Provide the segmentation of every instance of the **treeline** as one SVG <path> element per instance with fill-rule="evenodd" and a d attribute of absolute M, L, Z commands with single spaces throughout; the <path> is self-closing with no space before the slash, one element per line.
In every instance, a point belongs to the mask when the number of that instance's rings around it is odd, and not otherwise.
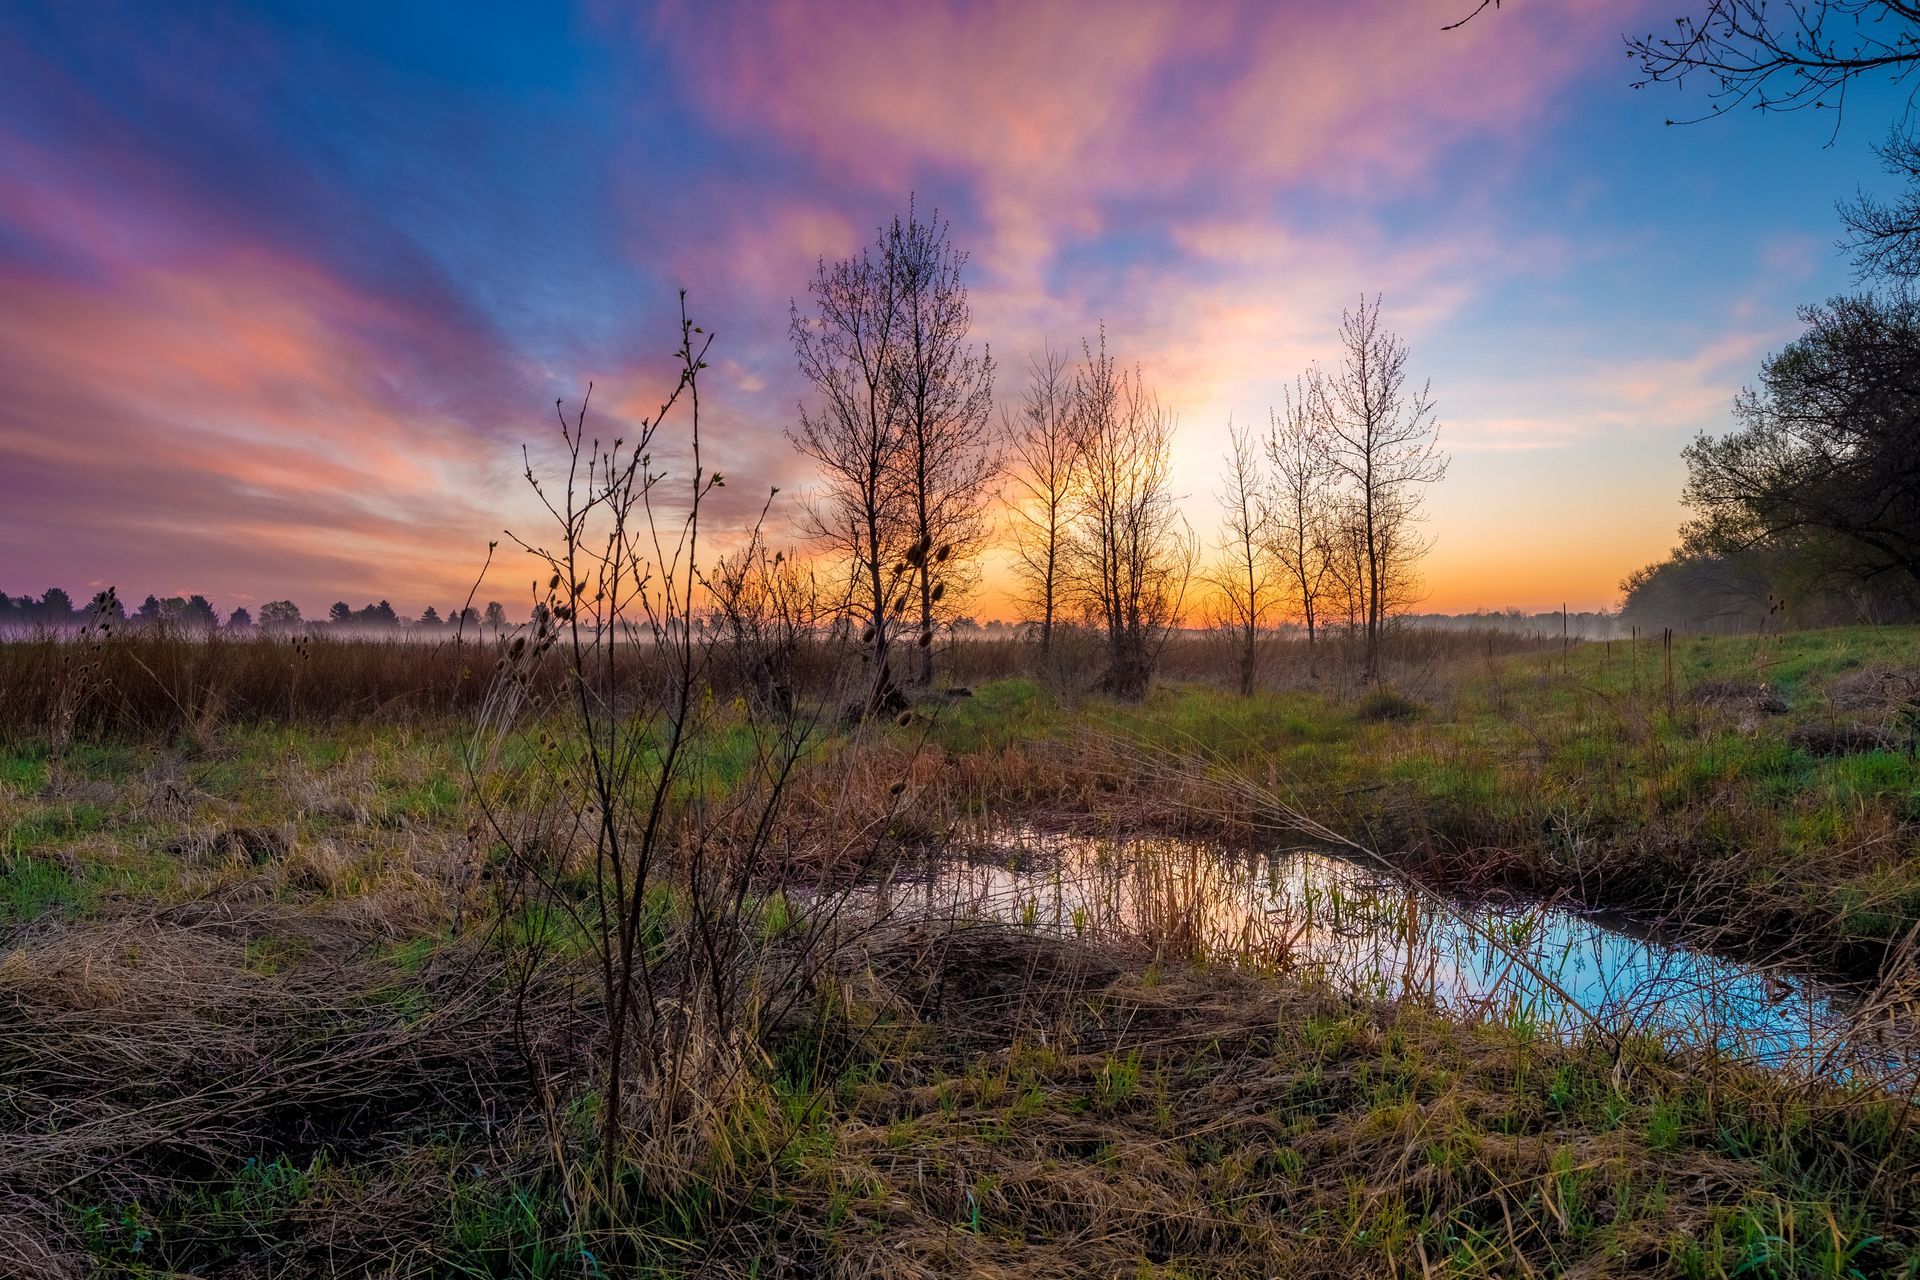
<path fill-rule="evenodd" d="M 814 473 L 796 514 L 806 552 L 797 558 L 771 548 L 757 523 L 746 546 L 691 570 L 704 598 L 658 629 L 715 630 L 757 657 L 767 697 L 782 698 L 778 669 L 800 635 L 832 635 L 857 652 L 867 671 L 863 711 L 897 710 L 936 682 L 940 636 L 972 630 L 967 608 L 989 547 L 1008 546 L 1018 622 L 1036 638 L 1042 665 L 1068 665 L 1093 688 L 1128 699 L 1144 696 L 1169 637 L 1198 623 L 1232 638 L 1239 687 L 1254 689 L 1269 639 L 1298 627 L 1314 661 L 1328 631 L 1342 634 L 1337 657 L 1377 681 L 1385 631 L 1418 600 L 1423 490 L 1447 473 L 1431 388 L 1411 378 L 1408 345 L 1387 326 L 1380 297 L 1363 297 L 1340 317 L 1335 358 L 1299 373 L 1261 430 L 1233 427 L 1219 495 L 1227 518 L 1210 542 L 1190 527 L 1173 486 L 1176 413 L 1100 331 L 1079 341 L 1077 359 L 1048 348 L 1030 361 L 1016 404 L 996 404 L 994 357 L 974 340 L 964 254 L 943 222 L 910 206 L 866 248 L 838 262 L 821 261 L 790 317 L 790 341 L 809 392 L 786 436 Z M 205 597 L 148 598 L 129 617 L 108 592 L 82 607 L 59 590 L 7 602 L 0 626 L 166 626 L 185 631 L 312 630 L 429 634 L 463 623 L 497 635 L 509 626 L 499 603 L 403 618 L 385 601 L 355 609 L 340 601 L 319 621 L 284 599 L 220 615 Z M 582 617 L 571 583 L 555 573 L 529 624 L 537 635 Z M 1098 637 L 1102 656 L 1056 654 L 1056 640 L 1069 628 Z"/>
<path fill-rule="evenodd" d="M 1145 693 L 1167 638 L 1198 612 L 1237 637 L 1241 687 L 1256 684 L 1264 636 L 1289 623 L 1303 626 L 1311 647 L 1329 623 L 1356 634 L 1367 679 L 1379 676 L 1381 639 L 1388 622 L 1416 599 L 1421 490 L 1446 474 L 1431 392 L 1409 378 L 1407 345 L 1387 328 L 1377 296 L 1342 314 L 1337 361 L 1303 372 L 1263 433 L 1235 429 L 1221 498 L 1228 515 L 1210 557 L 1181 513 L 1172 484 L 1176 413 L 1100 333 L 1080 340 L 1078 359 L 1050 349 L 1031 359 L 1018 404 L 995 414 L 993 357 L 973 342 L 963 253 L 937 216 L 925 221 L 911 205 L 869 247 L 837 263 L 819 262 L 805 308 L 795 302 L 789 326 L 799 368 L 814 393 L 787 436 L 814 469 L 816 483 L 804 506 L 804 530 L 844 591 L 835 612 L 871 669 L 868 711 L 902 703 L 900 684 L 933 684 L 936 636 L 977 583 L 979 555 L 1001 529 L 1011 545 L 1015 598 L 1049 662 L 1061 627 L 1078 623 L 1102 637 L 1105 662 L 1090 675 L 1093 687 L 1129 699 Z"/>
<path fill-rule="evenodd" d="M 1684 451 L 1688 475 L 1684 498 L 1692 514 L 1671 557 L 1636 571 L 1623 582 L 1622 618 L 1633 624 L 1678 626 L 1701 631 L 1749 631 L 1772 625 L 1812 626 L 1920 620 L 1920 303 L 1901 287 L 1889 293 L 1869 291 L 1801 309 L 1807 332 L 1763 363 L 1757 386 L 1744 390 L 1734 402 L 1735 429 L 1722 436 L 1699 435 Z"/>
<path fill-rule="evenodd" d="M 453 606 L 444 615 L 429 605 L 417 618 L 400 614 L 385 600 L 355 609 L 343 601 L 333 604 L 324 618 L 306 618 L 297 604 L 284 598 L 260 604 L 257 615 L 245 606 L 236 606 L 222 619 L 216 606 L 202 594 L 161 598 L 150 594 L 130 614 L 112 587 L 97 593 L 81 605 L 64 588 L 52 587 L 39 596 L 0 594 L 0 628 L 65 630 L 162 628 L 183 632 L 311 632 L 326 628 L 347 631 L 433 634 L 465 624 L 466 629 L 498 634 L 512 627 L 501 602 L 489 602 L 484 609 Z"/>

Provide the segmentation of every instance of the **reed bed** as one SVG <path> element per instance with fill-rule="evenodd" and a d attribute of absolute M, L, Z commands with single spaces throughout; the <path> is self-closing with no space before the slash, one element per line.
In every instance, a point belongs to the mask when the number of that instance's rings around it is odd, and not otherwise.
<path fill-rule="evenodd" d="M 470 715 L 481 705 L 512 637 L 448 633 L 434 638 L 382 637 L 352 632 L 255 633 L 239 635 L 150 627 L 114 633 L 32 632 L 0 637 L 0 742 L 25 743 L 47 739 L 161 741 L 209 734 L 222 723 L 331 725 L 353 722 L 422 722 Z M 938 689 L 961 689 L 1036 674 L 1064 689 L 1098 662 L 1098 637 L 1063 626 L 1052 658 L 1042 659 L 1036 643 L 1021 634 L 947 636 L 938 645 Z M 1485 656 L 1541 651 L 1545 642 L 1498 632 L 1404 631 L 1392 635 L 1387 664 L 1401 685 L 1424 687 Z M 1347 696 L 1359 691 L 1348 641 L 1322 641 L 1312 656 L 1302 640 L 1277 638 L 1267 642 L 1267 683 L 1274 688 L 1326 687 Z M 1165 679 L 1226 684 L 1234 671 L 1230 639 L 1207 631 L 1175 632 L 1161 655 Z M 790 657 L 795 692 L 821 698 L 838 691 L 850 652 L 821 632 L 805 636 Z M 747 696 L 750 680 L 728 645 L 721 643 L 707 675 L 714 695 L 724 702 Z M 651 644 L 624 644 L 617 651 L 639 684 L 664 682 L 660 657 Z M 557 684 L 561 656 L 550 652 L 535 667 L 534 679 L 549 691 Z"/>

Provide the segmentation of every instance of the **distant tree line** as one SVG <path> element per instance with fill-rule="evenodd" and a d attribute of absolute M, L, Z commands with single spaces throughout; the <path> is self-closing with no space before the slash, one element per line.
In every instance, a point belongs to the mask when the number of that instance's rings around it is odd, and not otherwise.
<path fill-rule="evenodd" d="M 343 601 L 332 605 L 324 619 L 306 619 L 298 605 L 287 599 L 266 601 L 255 613 L 243 605 L 231 609 L 223 622 L 214 604 L 204 595 L 160 597 L 150 594 L 129 614 L 115 592 L 105 589 L 81 604 L 64 588 L 51 587 L 39 596 L 0 594 L 0 628 L 69 630 L 103 622 L 115 629 L 163 628 L 188 633 L 310 632 L 331 628 L 357 631 L 432 634 L 464 626 L 476 634 L 500 634 L 510 627 L 503 604 L 491 601 L 483 609 L 453 606 L 443 615 L 436 607 L 428 606 L 417 618 L 401 615 L 385 600 L 355 609 Z"/>
<path fill-rule="evenodd" d="M 1564 635 L 1576 640 L 1603 640 L 1626 636 L 1631 624 L 1624 622 L 1620 614 L 1610 610 L 1561 610 L 1529 612 L 1516 608 L 1501 610 L 1479 610 L 1454 614 L 1423 613 L 1406 615 L 1403 621 L 1408 626 L 1419 630 L 1493 632 L 1542 638 L 1557 638 Z"/>

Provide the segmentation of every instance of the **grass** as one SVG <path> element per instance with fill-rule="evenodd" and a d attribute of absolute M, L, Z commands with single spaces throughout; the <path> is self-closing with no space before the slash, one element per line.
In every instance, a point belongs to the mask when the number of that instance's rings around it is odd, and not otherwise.
<path fill-rule="evenodd" d="M 1685 640 L 1675 647 L 1674 712 L 1668 714 L 1659 653 L 1621 643 L 1483 659 L 1354 699 L 1295 687 L 1244 698 L 1203 683 L 1161 687 L 1140 707 L 1081 702 L 1022 679 L 991 686 L 941 713 L 932 733 L 948 767 L 925 772 L 923 800 L 951 817 L 1013 809 L 1071 823 L 1093 820 L 1244 835 L 1279 822 L 1282 802 L 1443 882 L 1499 885 L 1747 931 L 1750 941 L 1842 950 L 1849 963 L 1866 970 L 1920 918 L 1920 860 L 1908 855 L 1920 816 L 1920 761 L 1900 747 L 1825 757 L 1794 743 L 1797 728 L 1836 723 L 1895 727 L 1906 703 L 1903 683 L 1889 697 L 1861 696 L 1862 673 L 1920 671 L 1920 644 L 1913 629 L 1882 628 L 1738 639 Z M 1777 690 L 1791 710 L 1779 717 L 1687 702 L 1687 690 L 1717 682 L 1759 680 Z"/>
<path fill-rule="evenodd" d="M 831 1088 L 807 1080 L 809 1147 L 784 1159 L 758 1228 L 821 1269 L 856 1273 L 891 1262 L 943 1274 L 985 1271 L 1042 1275 L 1285 1275 L 1562 1273 L 1586 1264 L 1624 1274 L 1809 1276 L 1899 1273 L 1911 1245 L 1883 1208 L 1879 1164 L 1903 1145 L 1894 1126 L 1815 1094 L 1786 1105 L 1762 1082 L 1731 1067 L 1674 1062 L 1652 1046 L 1564 1045 L 1224 971 L 1176 967 L 1149 978 L 1139 963 L 1014 931 L 983 929 L 875 967 L 914 976 L 903 986 L 854 977 L 828 995 L 855 1025 L 875 1028 Z M 980 1016 L 981 1000 L 1008 967 L 1046 996 Z M 884 1009 L 927 1008 L 924 1017 L 889 1019 Z"/>
<path fill-rule="evenodd" d="M 58 753 L 22 719 L 0 749 L 0 1268 L 38 1275 L 301 1274 L 512 1276 L 889 1273 L 1143 1276 L 1632 1274 L 1715 1277 L 1920 1275 L 1920 1147 L 1904 1106 L 1866 1086 L 1792 1084 L 1729 1061 L 1630 1038 L 1562 1041 L 1527 1026 L 1364 1000 L 1294 977 L 1006 927 L 881 927 L 853 937 L 796 1009 L 760 1032 L 756 1071 L 715 1093 L 701 1154 L 674 1183 L 635 1153 L 632 1220 L 615 1232 L 580 1236 L 560 1168 L 589 1159 L 598 1102 L 570 1066 L 592 1051 L 578 984 L 540 989 L 533 1033 L 556 1090 L 544 1099 L 524 1071 L 489 898 L 489 848 L 473 839 L 460 759 L 463 724 L 432 696 L 385 703 L 321 694 L 289 716 L 269 713 L 283 689 L 191 727 L 102 718 Z M 1661 652 L 1624 646 L 1414 655 L 1374 694 L 1276 667 L 1278 687 L 1245 700 L 1201 680 L 1167 684 L 1138 708 L 1079 698 L 1022 675 L 989 679 L 866 742 L 831 742 L 801 769 L 784 848 L 797 863 L 870 823 L 904 847 L 988 816 L 1244 834 L 1272 821 L 1278 797 L 1435 875 L 1747 924 L 1756 934 L 1870 952 L 1920 919 L 1920 767 L 1900 748 L 1826 757 L 1795 744 L 1798 727 L 1843 722 L 1899 729 L 1900 703 L 1857 696 L 1864 672 L 1920 668 L 1920 635 L 1888 628 L 1679 644 L 1670 713 Z M 718 738 L 700 780 L 719 804 L 753 761 L 754 730 L 743 722 Z M 743 923 L 769 949 L 805 933 L 805 894 L 753 901 Z M 1687 700 L 1696 685 L 1765 680 L 1790 707 L 1779 717 Z M 587 973 L 593 952 L 572 924 L 519 915 L 507 932 L 553 927 L 564 973 Z M 664 889 L 647 903 L 647 945 L 677 926 L 686 906 Z"/>

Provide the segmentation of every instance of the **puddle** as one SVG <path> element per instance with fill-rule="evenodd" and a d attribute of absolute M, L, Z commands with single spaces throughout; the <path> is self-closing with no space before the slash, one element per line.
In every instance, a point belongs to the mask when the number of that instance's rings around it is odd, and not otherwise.
<path fill-rule="evenodd" d="M 1849 1035 L 1854 1001 L 1846 986 L 1641 936 L 1614 920 L 1544 904 L 1449 898 L 1325 850 L 1302 849 L 1260 854 L 1233 853 L 1199 841 L 1147 837 L 1107 840 L 1020 829 L 966 854 L 899 871 L 879 893 L 891 910 L 990 919 L 1077 936 L 1145 938 L 1317 975 L 1356 995 L 1424 998 L 1451 1012 L 1484 1016 L 1565 1034 L 1590 1026 L 1650 1032 L 1697 1045 L 1711 1044 L 1747 1060 L 1824 1075 L 1849 1075 L 1869 1059 L 1886 1065 L 1894 1051 L 1879 1045 L 1864 1056 Z"/>

